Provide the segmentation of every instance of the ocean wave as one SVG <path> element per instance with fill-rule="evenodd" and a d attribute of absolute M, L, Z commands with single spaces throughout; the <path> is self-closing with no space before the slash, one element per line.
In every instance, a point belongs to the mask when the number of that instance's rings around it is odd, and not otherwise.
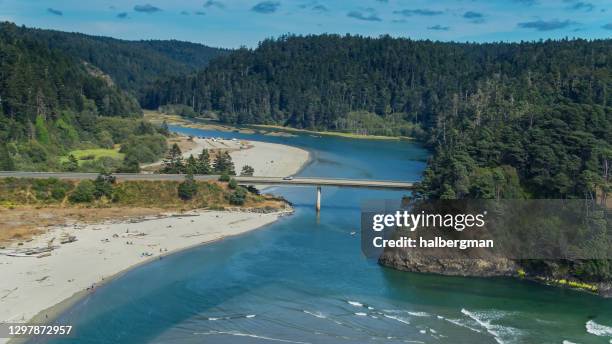
<path fill-rule="evenodd" d="M 307 310 L 303 310 L 304 313 L 311 315 L 318 318 L 323 318 L 321 319 L 328 318 L 325 315 L 320 312 L 312 312 Z"/>
<path fill-rule="evenodd" d="M 424 312 L 414 312 L 408 311 L 407 313 L 412 316 L 419 317 L 429 317 L 432 316 L 428 313 Z"/>
<path fill-rule="evenodd" d="M 347 300 L 347 303 L 353 306 L 358 307 L 363 307 L 365 306 L 361 303 L 356 301 Z"/>
<path fill-rule="evenodd" d="M 414 317 L 431 317 L 432 315 L 426 312 L 420 311 L 396 310 L 398 309 L 383 309 L 385 310 L 381 310 L 386 313 L 397 314 L 407 314 Z"/>
<path fill-rule="evenodd" d="M 567 340 L 563 340 L 562 344 L 578 344 Z"/>
<path fill-rule="evenodd" d="M 599 324 L 592 320 L 589 320 L 585 325 L 588 333 L 598 336 L 612 337 L 612 327 L 607 326 L 600 324 Z"/>
<path fill-rule="evenodd" d="M 472 319 L 487 331 L 487 333 L 494 337 L 495 341 L 499 344 L 506 344 L 506 338 L 511 339 L 515 339 L 520 333 L 517 329 L 510 327 L 498 325 L 492 323 L 493 320 L 497 320 L 505 316 L 505 313 L 496 311 L 484 312 L 473 312 L 462 308 L 461 313 Z"/>
<path fill-rule="evenodd" d="M 257 315 L 251 314 L 247 314 L 249 315 L 237 315 L 233 316 L 217 317 L 206 317 L 206 320 L 210 321 L 229 320 L 241 319 L 248 318 L 253 318 Z"/>
<path fill-rule="evenodd" d="M 354 315 L 361 316 L 367 316 L 367 314 L 363 312 L 357 312 L 353 314 L 356 314 Z"/>
<path fill-rule="evenodd" d="M 466 328 L 472 331 L 479 333 L 481 333 L 482 332 L 478 329 L 472 327 L 462 322 L 458 319 L 452 319 L 437 315 L 437 318 L 441 320 L 443 320 L 460 327 Z"/>
<path fill-rule="evenodd" d="M 400 317 L 392 315 L 386 314 L 383 313 L 383 316 L 387 318 L 392 319 L 405 324 L 409 325 L 410 323 L 409 321 Z"/>
<path fill-rule="evenodd" d="M 228 335 L 244 337 L 254 338 L 262 340 L 297 344 L 312 344 L 308 342 L 296 341 L 292 340 L 275 338 L 257 335 L 248 333 L 244 333 L 233 331 L 211 331 L 207 332 L 194 332 L 194 335 Z"/>

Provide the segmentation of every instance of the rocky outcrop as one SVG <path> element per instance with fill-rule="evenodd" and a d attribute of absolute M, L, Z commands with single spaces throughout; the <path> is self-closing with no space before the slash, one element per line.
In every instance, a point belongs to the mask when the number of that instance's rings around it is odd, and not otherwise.
<path fill-rule="evenodd" d="M 378 261 L 381 265 L 403 271 L 438 274 L 448 276 L 479 277 L 518 277 L 549 285 L 575 289 L 595 293 L 604 297 L 612 297 L 612 282 L 583 283 L 570 276 L 566 276 L 558 271 L 554 274 L 545 276 L 533 272 L 525 273 L 520 265 L 510 259 L 492 256 L 486 258 L 466 258 L 460 255 L 456 257 L 438 257 L 421 251 L 400 249 L 388 249 L 383 252 Z"/>
<path fill-rule="evenodd" d="M 394 268 L 398 270 L 425 273 L 431 273 L 452 276 L 486 277 L 503 276 L 517 276 L 518 267 L 514 261 L 504 258 L 493 257 L 485 259 L 479 258 L 467 258 L 433 257 L 418 251 L 400 250 L 389 250 L 384 252 L 378 261 L 382 265 Z"/>
<path fill-rule="evenodd" d="M 612 282 L 602 282 L 597 284 L 598 290 L 598 294 L 605 297 L 610 298 L 612 298 Z"/>

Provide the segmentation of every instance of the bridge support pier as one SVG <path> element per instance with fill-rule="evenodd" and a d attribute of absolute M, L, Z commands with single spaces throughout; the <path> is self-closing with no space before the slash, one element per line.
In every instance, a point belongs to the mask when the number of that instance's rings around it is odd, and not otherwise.
<path fill-rule="evenodd" d="M 317 186 L 317 192 L 316 205 L 316 209 L 317 213 L 320 212 L 321 208 L 321 186 Z"/>

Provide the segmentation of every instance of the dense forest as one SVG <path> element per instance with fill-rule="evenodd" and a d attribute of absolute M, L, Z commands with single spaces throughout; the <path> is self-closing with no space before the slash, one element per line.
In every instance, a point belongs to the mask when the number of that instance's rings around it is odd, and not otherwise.
<path fill-rule="evenodd" d="M 612 40 L 570 40 L 512 43 L 468 44 L 431 42 L 403 39 L 325 35 L 301 37 L 289 36 L 263 42 L 254 50 L 243 49 L 211 63 L 209 67 L 195 75 L 170 79 L 160 83 L 145 96 L 144 105 L 151 107 L 172 103 L 183 103 L 202 115 L 215 115 L 228 123 L 271 123 L 310 129 L 355 130 L 373 134 L 408 135 L 417 137 L 434 151 L 415 193 L 417 197 L 438 199 L 482 198 L 486 199 L 559 198 L 580 198 L 604 205 L 612 188 L 610 169 L 612 155 Z M 575 279 L 595 283 L 612 280 L 612 260 L 571 260 L 561 261 L 529 260 L 520 262 L 528 275 L 548 278 Z M 603 228 L 610 227 L 607 215 L 593 211 L 604 220 Z M 609 248 L 610 233 L 604 236 L 604 249 Z M 380 126 L 379 122 L 393 123 L 391 127 Z"/>
<path fill-rule="evenodd" d="M 214 115 L 229 123 L 266 123 L 313 129 L 349 130 L 377 134 L 417 136 L 435 151 L 419 190 L 420 195 L 433 198 L 494 197 L 596 197 L 596 193 L 609 188 L 608 165 L 611 159 L 612 125 L 612 40 L 571 40 L 489 44 L 447 43 L 383 37 L 373 38 L 354 36 L 321 35 L 317 36 L 289 36 L 262 41 L 256 49 L 241 49 L 227 56 L 213 60 L 207 68 L 196 74 L 161 81 L 146 94 L 143 105 L 152 109 L 167 104 L 186 104 L 202 115 Z M 382 129 L 359 124 L 376 123 L 373 118 L 394 124 Z"/>
<path fill-rule="evenodd" d="M 228 51 L 177 41 L 128 41 L 47 30 L 30 29 L 9 23 L 0 23 L 0 170 L 24 169 L 39 170 L 93 170 L 138 172 L 140 163 L 154 161 L 165 153 L 167 129 L 141 121 L 141 106 L 152 109 L 167 108 L 189 116 L 211 117 L 230 124 L 278 124 L 292 127 L 418 138 L 434 152 L 414 195 L 424 198 L 582 198 L 605 204 L 612 189 L 610 166 L 612 155 L 612 40 L 568 40 L 510 43 L 447 43 L 387 37 L 371 38 L 350 35 L 286 36 L 261 42 L 257 48 Z M 612 279 L 611 261 L 570 263 L 570 274 Z M 81 162 L 75 155 L 86 157 Z"/>
<path fill-rule="evenodd" d="M 144 161 L 155 159 L 166 150 L 161 128 L 156 128 L 141 121 L 142 112 L 136 97 L 117 85 L 112 77 L 93 64 L 66 53 L 65 49 L 53 46 L 46 32 L 21 28 L 9 23 L 1 23 L 0 28 L 0 170 L 24 169 L 45 170 L 52 169 L 56 170 L 63 169 L 75 170 L 74 161 L 63 161 L 59 158 L 73 149 L 100 148 L 113 149 L 115 144 L 129 141 L 136 147 L 144 149 L 144 154 L 132 154 L 120 153 L 129 161 Z M 118 168 L 121 162 L 107 160 L 88 164 L 93 169 L 108 167 Z M 126 152 L 139 152 L 143 150 L 121 148 Z"/>
<path fill-rule="evenodd" d="M 138 41 L 129 41 L 105 37 L 66 32 L 18 27 L 10 23 L 2 23 L 0 30 L 10 30 L 30 41 L 34 41 L 72 57 L 86 62 L 96 67 L 111 77 L 113 82 L 123 89 L 137 96 L 141 96 L 148 85 L 159 78 L 184 75 L 205 67 L 212 58 L 229 53 L 230 50 L 209 47 L 201 44 L 173 40 L 165 41 L 156 40 Z"/>

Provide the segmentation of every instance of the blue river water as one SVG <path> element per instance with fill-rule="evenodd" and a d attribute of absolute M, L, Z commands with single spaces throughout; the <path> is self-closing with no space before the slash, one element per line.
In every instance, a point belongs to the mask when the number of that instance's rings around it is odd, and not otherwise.
<path fill-rule="evenodd" d="M 323 187 L 323 210 L 318 218 L 314 210 L 315 188 L 284 187 L 266 190 L 283 196 L 294 204 L 296 213 L 270 225 L 243 235 L 178 253 L 135 269 L 101 287 L 81 300 L 57 319 L 57 323 L 75 325 L 76 337 L 53 339 L 52 343 L 444 343 L 612 343 L 612 301 L 583 293 L 505 278 L 488 279 L 448 277 L 401 272 L 379 266 L 375 261 L 365 259 L 360 251 L 359 224 L 361 202 L 373 199 L 399 199 L 404 192 Z M 310 150 L 313 160 L 300 172 L 301 176 L 347 177 L 364 179 L 419 180 L 429 153 L 413 143 L 402 141 L 360 140 L 302 134 L 292 137 L 210 131 L 172 126 L 172 130 L 192 135 L 251 139 L 292 145 Z"/>

